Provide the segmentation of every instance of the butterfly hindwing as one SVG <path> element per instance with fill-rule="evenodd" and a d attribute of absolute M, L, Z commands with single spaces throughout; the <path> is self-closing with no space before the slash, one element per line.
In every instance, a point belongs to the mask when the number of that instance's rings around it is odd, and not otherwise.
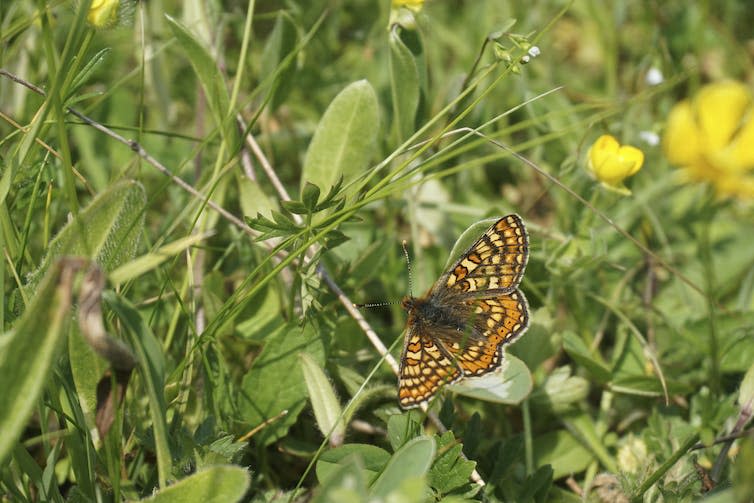
<path fill-rule="evenodd" d="M 527 302 L 522 292 L 517 290 L 494 298 L 476 299 L 470 302 L 474 307 L 468 321 L 468 326 L 465 331 L 457 331 L 451 334 L 444 333 L 437 336 L 442 346 L 458 364 L 466 377 L 473 377 L 482 375 L 495 370 L 502 364 L 502 347 L 510 343 L 523 333 L 528 325 L 528 315 Z"/>
<path fill-rule="evenodd" d="M 462 372 L 452 356 L 447 353 L 442 347 L 435 342 L 435 338 L 417 328 L 409 326 L 401 360 L 399 383 L 399 401 L 402 408 L 410 408 L 418 405 L 432 397 L 442 385 L 454 382 L 462 376 Z"/>

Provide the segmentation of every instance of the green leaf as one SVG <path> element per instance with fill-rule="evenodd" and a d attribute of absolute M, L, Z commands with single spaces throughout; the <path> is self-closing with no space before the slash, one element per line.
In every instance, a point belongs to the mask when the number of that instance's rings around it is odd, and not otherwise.
<path fill-rule="evenodd" d="M 166 19 L 174 35 L 185 52 L 201 84 L 207 99 L 207 103 L 216 123 L 227 146 L 228 151 L 235 152 L 239 144 L 239 136 L 236 126 L 234 113 L 230 108 L 230 102 L 225 82 L 212 56 L 189 30 L 175 19 L 166 14 Z"/>
<path fill-rule="evenodd" d="M 110 281 L 115 285 L 119 285 L 135 278 L 158 267 L 161 263 L 195 245 L 211 236 L 211 232 L 204 234 L 194 234 L 167 244 L 161 247 L 157 250 L 141 256 L 115 269 L 109 276 Z"/>
<path fill-rule="evenodd" d="M 353 82 L 337 95 L 325 112 L 317 127 L 306 154 L 301 181 L 302 191 L 308 181 L 322 189 L 331 188 L 341 176 L 347 184 L 361 174 L 368 164 L 374 153 L 379 131 L 379 112 L 377 98 L 373 88 L 366 80 Z"/>
<path fill-rule="evenodd" d="M 272 95 L 269 101 L 269 108 L 272 112 L 281 105 L 295 83 L 296 67 L 295 58 L 285 58 L 296 48 L 297 38 L 297 31 L 288 14 L 281 10 L 276 18 L 274 26 L 268 37 L 262 52 L 261 61 L 261 76 L 270 76 L 277 72 L 279 73 L 275 78 L 270 91 Z"/>
<path fill-rule="evenodd" d="M 429 473 L 428 478 L 431 487 L 442 494 L 446 494 L 463 487 L 469 484 L 469 478 L 471 474 L 475 469 L 476 463 L 465 459 L 462 455 L 463 446 L 456 440 L 452 431 L 448 431 L 441 436 L 437 438 L 437 448 L 440 453 L 435 460 Z"/>
<path fill-rule="evenodd" d="M 133 258 L 138 247 L 143 229 L 146 196 L 142 184 L 128 179 L 116 184 L 98 196 L 63 228 L 50 243 L 47 254 L 39 267 L 32 275 L 27 288 L 31 291 L 52 262 L 63 255 L 80 256 L 92 259 L 107 273 Z"/>
<path fill-rule="evenodd" d="M 167 408 L 164 394 L 165 380 L 165 364 L 161 346 L 150 329 L 133 306 L 124 299 L 106 291 L 103 295 L 103 299 L 116 314 L 121 323 L 138 360 L 138 367 L 149 402 L 149 408 L 152 421 L 160 487 L 164 487 L 172 470 L 172 457 L 168 440 L 166 412 Z"/>
<path fill-rule="evenodd" d="M 104 48 L 98 52 L 89 60 L 75 77 L 72 82 L 68 90 L 67 105 L 71 106 L 74 102 L 68 102 L 79 87 L 87 82 L 92 74 L 104 61 L 106 56 L 112 50 L 109 48 Z M 74 101 L 79 101 L 80 98 Z"/>
<path fill-rule="evenodd" d="M 474 378 L 467 378 L 448 386 L 448 389 L 456 393 L 481 400 L 497 403 L 518 404 L 530 394 L 533 384 L 531 373 L 525 363 L 513 356 L 506 353 L 502 368 L 495 372 L 489 373 L 483 376 Z"/>
<path fill-rule="evenodd" d="M 359 458 L 367 477 L 366 483 L 370 485 L 382 471 L 390 458 L 390 454 L 386 451 L 376 446 L 365 444 L 347 444 L 324 452 L 320 457 L 316 465 L 316 472 L 318 480 L 323 484 L 343 465 L 351 462 L 354 456 Z"/>
<path fill-rule="evenodd" d="M 405 45 L 399 36 L 399 29 L 396 24 L 389 34 L 389 62 L 391 94 L 393 107 L 393 120 L 399 144 L 405 141 L 413 132 L 415 128 L 415 117 L 419 102 L 420 91 L 419 86 L 419 75 L 413 54 Z"/>
<path fill-rule="evenodd" d="M 358 455 L 352 455 L 345 458 L 344 463 L 338 465 L 325 480 L 313 499 L 313 503 L 352 503 L 367 502 L 367 493 L 365 479 L 364 475 L 365 471 L 362 466 L 361 459 Z"/>
<path fill-rule="evenodd" d="M 315 419 L 322 434 L 329 437 L 330 445 L 339 445 L 343 442 L 346 428 L 342 409 L 330 381 L 318 364 L 308 355 L 304 353 L 299 353 L 303 374 L 314 413 Z"/>
<path fill-rule="evenodd" d="M 188 503 L 222 503 L 240 501 L 246 493 L 250 484 L 250 476 L 247 470 L 237 466 L 227 465 L 221 465 L 207 468 L 191 475 L 158 492 L 151 496 L 139 501 L 154 503 L 171 503 L 175 502 Z"/>
<path fill-rule="evenodd" d="M 521 501 L 533 501 L 539 503 L 543 503 L 548 501 L 547 496 L 553 480 L 553 471 L 552 467 L 548 465 L 538 467 L 534 474 L 528 477 L 523 485 L 521 493 L 519 497 Z"/>
<path fill-rule="evenodd" d="M 388 434 L 388 438 L 394 451 L 397 450 L 405 444 L 411 439 L 420 435 L 422 431 L 422 423 L 423 421 L 422 414 L 416 410 L 411 410 L 405 413 L 393 415 L 389 417 L 387 425 Z"/>
<path fill-rule="evenodd" d="M 287 211 L 294 214 L 303 215 L 307 214 L 312 212 L 301 201 L 293 200 L 287 201 L 281 201 L 281 206 Z"/>
<path fill-rule="evenodd" d="M 743 407 L 748 407 L 750 410 L 754 405 L 754 364 L 753 362 L 743 377 L 740 387 L 737 402 Z"/>
<path fill-rule="evenodd" d="M 302 193 L 302 202 L 305 208 L 312 212 L 315 210 L 321 192 L 319 187 L 309 182 L 306 182 L 303 188 Z"/>
<path fill-rule="evenodd" d="M 274 420 L 253 437 L 261 445 L 268 445 L 286 434 L 290 426 L 294 424 L 307 399 L 307 389 L 297 354 L 306 352 L 317 365 L 324 365 L 324 346 L 320 334 L 312 324 L 308 324 L 303 328 L 294 323 L 287 323 L 265 339 L 264 346 L 244 378 L 241 386 L 242 392 L 238 402 L 241 416 L 252 428 L 268 420 Z"/>
<path fill-rule="evenodd" d="M 546 378 L 543 384 L 536 392 L 532 394 L 532 402 L 547 406 L 557 414 L 569 409 L 572 405 L 585 399 L 589 391 L 589 382 L 585 379 L 579 376 L 572 376 L 570 367 L 565 366 L 553 370 Z"/>
<path fill-rule="evenodd" d="M 82 411 L 86 417 L 87 425 L 90 429 L 95 431 L 95 419 L 97 400 L 96 395 L 97 387 L 104 373 L 108 369 L 109 365 L 107 361 L 97 355 L 81 334 L 77 323 L 73 323 L 69 331 L 68 338 L 68 356 L 75 388 Z"/>
<path fill-rule="evenodd" d="M 236 180 L 239 188 L 239 201 L 244 215 L 252 215 L 261 214 L 271 219 L 271 211 L 276 208 L 275 204 L 271 201 L 264 189 L 255 181 L 248 178 L 249 177 L 239 175 Z"/>
<path fill-rule="evenodd" d="M 533 454 L 535 466 L 551 465 L 554 479 L 584 471 L 594 459 L 591 453 L 567 431 L 562 430 L 536 435 L 533 440 Z"/>
<path fill-rule="evenodd" d="M 598 361 L 592 357 L 590 352 L 581 338 L 572 332 L 566 331 L 563 335 L 563 347 L 572 359 L 587 370 L 601 383 L 605 383 L 611 379 L 611 373 L 607 366 Z"/>
<path fill-rule="evenodd" d="M 37 400 L 47 382 L 51 369 L 60 352 L 60 345 L 68 328 L 72 283 L 72 269 L 59 261 L 48 271 L 40 285 L 34 298 L 12 331 L 4 334 L 0 338 L 0 416 L 0 464 L 2 464 L 18 439 L 32 411 L 37 405 Z"/>
<path fill-rule="evenodd" d="M 727 501 L 747 501 L 754 492 L 754 439 L 750 434 L 740 440 L 740 449 L 735 461 L 732 474 L 734 490 L 736 494 L 737 498 L 728 499 Z"/>
<path fill-rule="evenodd" d="M 383 499 L 395 488 L 399 486 L 406 480 L 425 476 L 432 464 L 436 451 L 435 442 L 431 437 L 419 436 L 409 441 L 392 456 L 383 471 L 371 487 L 370 498 Z"/>

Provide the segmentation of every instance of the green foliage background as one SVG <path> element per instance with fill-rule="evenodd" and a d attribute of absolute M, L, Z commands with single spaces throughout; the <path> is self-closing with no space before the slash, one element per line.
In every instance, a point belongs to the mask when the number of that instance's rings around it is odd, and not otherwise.
<path fill-rule="evenodd" d="M 717 198 L 706 185 L 683 183 L 651 135 L 661 135 L 669 109 L 707 82 L 728 78 L 753 82 L 754 8 L 745 2 L 433 1 L 415 13 L 380 2 L 123 2 L 114 28 L 96 29 L 85 23 L 90 2 L 10 0 L 0 3 L 0 163 L 0 237 L 3 249 L 0 354 L 0 500 L 5 501 L 309 501 L 679 501 L 752 501 L 754 439 L 746 426 L 754 389 L 754 258 L 752 201 Z M 523 286 L 533 317 L 527 334 L 507 351 L 517 374 L 501 404 L 446 392 L 430 404 L 431 421 L 421 409 L 403 413 L 397 406 L 395 376 L 359 321 L 364 318 L 395 357 L 400 353 L 404 316 L 398 304 L 354 313 L 351 304 L 400 299 L 409 289 L 400 240 L 409 241 L 415 291 L 427 289 L 464 247 L 455 239 L 476 222 L 514 212 L 525 218 L 532 248 Z M 130 346 L 138 361 L 110 430 L 97 432 L 98 386 L 110 365 L 85 344 L 74 322 L 78 282 L 70 282 L 57 259 L 70 254 L 94 259 L 110 277 L 102 299 L 106 330 Z M 585 172 L 586 150 L 603 133 L 644 150 L 645 167 L 629 181 L 632 197 L 607 192 Z M 661 70 L 665 80 L 656 85 L 646 82 L 649 69 Z M 534 44 L 542 54 L 522 61 Z M 734 432 L 741 439 L 714 442 Z"/>

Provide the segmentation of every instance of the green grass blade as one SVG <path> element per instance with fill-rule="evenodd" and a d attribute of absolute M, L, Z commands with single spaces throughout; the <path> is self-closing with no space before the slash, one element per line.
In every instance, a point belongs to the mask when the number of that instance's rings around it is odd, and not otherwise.
<path fill-rule="evenodd" d="M 164 488 L 172 471 L 172 458 L 168 438 L 166 415 L 167 410 L 164 393 L 165 380 L 164 357 L 159 343 L 150 329 L 133 306 L 123 299 L 110 292 L 104 292 L 103 298 L 107 304 L 116 314 L 122 323 L 138 361 L 138 366 L 148 398 L 152 423 L 157 461 L 159 486 Z"/>
<path fill-rule="evenodd" d="M 32 301 L 12 332 L 4 334 L 0 339 L 0 387 L 3 391 L 0 395 L 0 464 L 4 461 L 21 433 L 46 383 L 55 360 L 59 355 L 61 342 L 68 328 L 73 270 L 59 262 L 49 269 Z"/>

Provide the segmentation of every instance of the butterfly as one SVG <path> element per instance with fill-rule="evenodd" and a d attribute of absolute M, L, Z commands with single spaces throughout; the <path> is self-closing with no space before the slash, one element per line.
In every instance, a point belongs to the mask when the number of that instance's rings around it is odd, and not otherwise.
<path fill-rule="evenodd" d="M 512 213 L 496 221 L 422 297 L 405 296 L 401 304 L 408 314 L 406 334 L 400 363 L 399 380 L 399 404 L 404 409 L 416 407 L 432 398 L 443 385 L 453 383 L 464 377 L 480 376 L 495 370 L 501 366 L 503 359 L 503 348 L 525 332 L 529 322 L 528 306 L 524 294 L 518 289 L 528 260 L 528 237 L 522 218 Z"/>

